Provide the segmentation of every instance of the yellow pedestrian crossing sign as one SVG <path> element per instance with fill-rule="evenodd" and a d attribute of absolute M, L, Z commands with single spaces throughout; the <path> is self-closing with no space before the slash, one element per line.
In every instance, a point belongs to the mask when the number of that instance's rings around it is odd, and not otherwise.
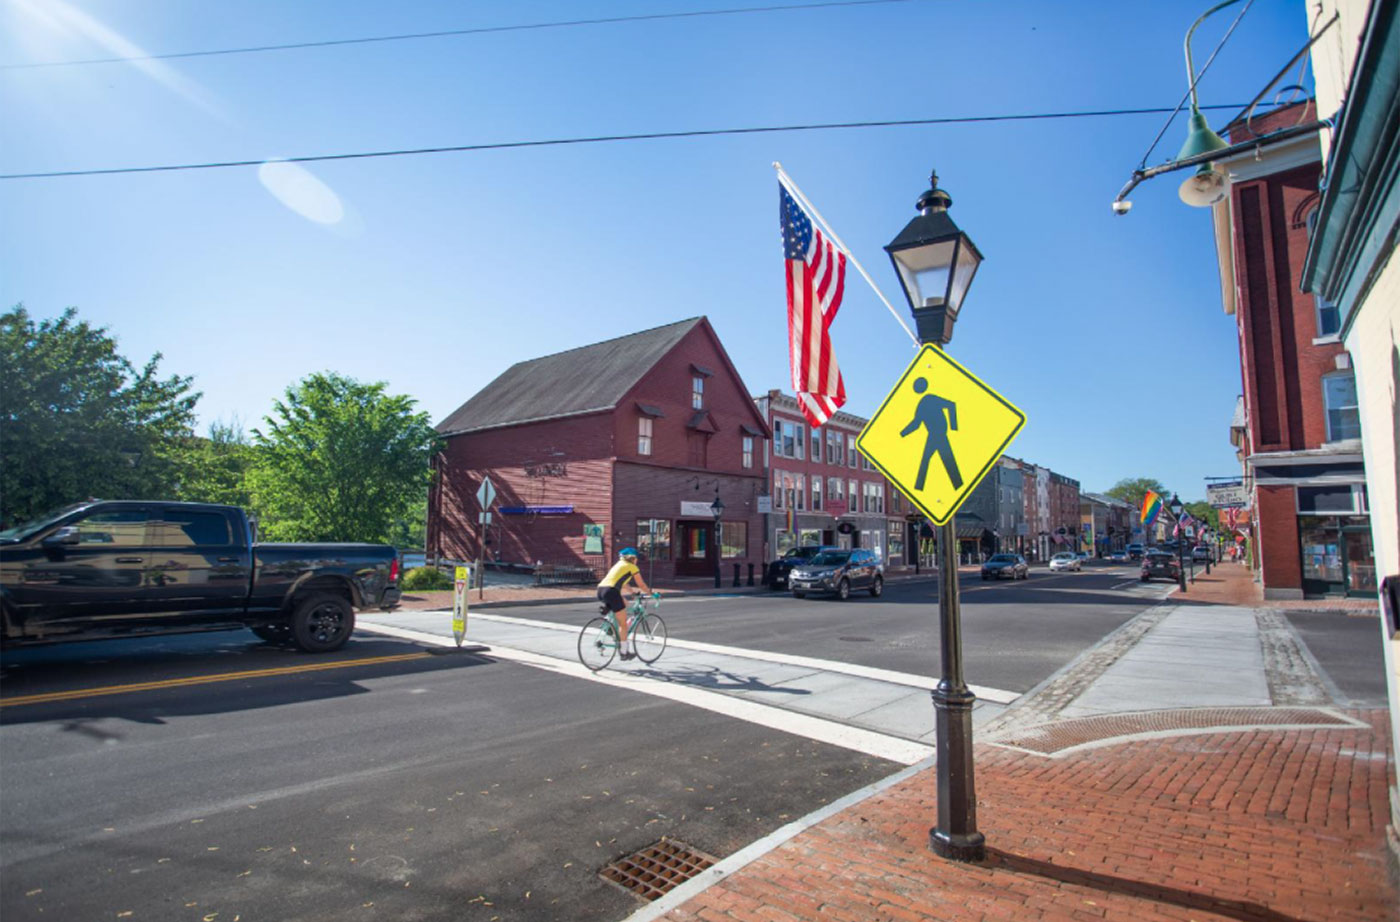
<path fill-rule="evenodd" d="M 1020 410 L 937 347 L 925 344 L 857 438 L 859 451 L 909 498 L 934 524 L 946 525 L 1023 427 L 1027 418 Z"/>

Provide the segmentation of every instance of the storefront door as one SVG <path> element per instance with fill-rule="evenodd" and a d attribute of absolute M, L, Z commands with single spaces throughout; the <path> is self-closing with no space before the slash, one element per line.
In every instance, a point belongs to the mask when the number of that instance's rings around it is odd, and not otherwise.
<path fill-rule="evenodd" d="M 715 572 L 715 544 L 713 540 L 714 522 L 677 521 L 678 536 L 676 570 L 677 576 L 709 576 Z"/>
<path fill-rule="evenodd" d="M 1345 570 L 1345 591 L 1347 596 L 1375 596 L 1379 591 L 1377 582 L 1371 533 L 1369 528 L 1353 526 L 1342 528 L 1343 562 Z"/>

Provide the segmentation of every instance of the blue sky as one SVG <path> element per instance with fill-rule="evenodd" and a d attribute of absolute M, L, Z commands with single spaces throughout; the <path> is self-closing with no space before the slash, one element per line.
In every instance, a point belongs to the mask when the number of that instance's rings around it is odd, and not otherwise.
<path fill-rule="evenodd" d="M 440 420 L 514 362 L 700 314 L 708 315 L 751 392 L 788 389 L 782 254 L 773 161 L 780 161 L 894 303 L 904 303 L 883 246 L 905 225 L 933 166 L 955 201 L 952 216 L 986 255 L 948 351 L 1025 411 L 1030 420 L 1010 451 L 1104 490 L 1121 477 L 1155 476 L 1187 498 L 1204 496 L 1204 478 L 1238 471 L 1226 430 L 1241 385 L 1233 320 L 1222 313 L 1208 211 L 1180 204 L 1173 175 L 1139 186 L 1130 217 L 1114 217 L 1108 205 L 1161 126 L 1161 114 L 1106 118 L 818 131 L 571 145 L 306 164 L 303 178 L 257 167 L 0 181 L 0 302 L 48 318 L 70 305 L 113 332 L 134 362 L 161 351 L 164 372 L 195 375 L 201 419 L 257 424 L 289 383 L 320 369 L 388 383 Z M 148 62 L 0 70 L 0 173 L 159 165 L 699 129 L 1174 106 L 1186 88 L 1181 37 L 1208 3 L 909 2 L 643 21 Z M 18 64 L 740 7 L 735 0 L 614 0 L 378 3 L 361 0 L 195 4 L 164 0 L 0 0 L 0 64 Z M 872 413 L 913 353 L 906 334 L 856 275 L 832 332 L 853 413 Z M 1306 39 L 1302 3 L 1257 0 L 1200 85 L 1201 104 L 1245 104 Z M 1197 30 L 1198 67 L 1235 17 L 1230 7 Z M 1178 120 L 1149 162 L 1167 159 L 1185 138 Z"/>

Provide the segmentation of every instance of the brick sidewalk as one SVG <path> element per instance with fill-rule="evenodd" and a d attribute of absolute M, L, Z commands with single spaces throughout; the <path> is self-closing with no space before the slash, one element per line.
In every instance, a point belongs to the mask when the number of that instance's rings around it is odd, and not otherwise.
<path fill-rule="evenodd" d="M 1174 591 L 1169 598 L 1174 602 L 1217 604 L 1284 610 L 1354 612 L 1360 614 L 1378 612 L 1377 598 L 1339 598 L 1296 600 L 1264 600 L 1261 586 L 1253 581 L 1253 573 L 1242 564 L 1226 562 L 1212 566 L 1212 575 L 1206 576 L 1203 565 L 1197 567 L 1195 580 L 1188 583 L 1187 592 Z"/>
<path fill-rule="evenodd" d="M 939 860 L 927 847 L 928 828 L 936 816 L 934 772 L 928 770 L 860 803 L 798 836 L 663 916 L 675 922 L 897 920 L 1243 920 L 1247 922 L 1291 922 L 1295 920 L 1372 920 L 1395 917 L 1397 892 L 1387 864 L 1388 772 L 1385 711 L 1350 711 L 1370 728 L 1208 734 L 1123 743 L 1052 759 L 981 744 L 977 749 L 978 826 L 986 834 L 989 859 L 979 866 Z"/>

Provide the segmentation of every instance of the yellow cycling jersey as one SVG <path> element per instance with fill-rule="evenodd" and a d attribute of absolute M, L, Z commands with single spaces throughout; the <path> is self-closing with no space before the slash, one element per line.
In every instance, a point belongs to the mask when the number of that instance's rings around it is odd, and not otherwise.
<path fill-rule="evenodd" d="M 620 588 L 634 576 L 641 572 L 636 564 L 621 558 L 610 570 L 598 585 L 599 588 L 614 587 Z"/>

